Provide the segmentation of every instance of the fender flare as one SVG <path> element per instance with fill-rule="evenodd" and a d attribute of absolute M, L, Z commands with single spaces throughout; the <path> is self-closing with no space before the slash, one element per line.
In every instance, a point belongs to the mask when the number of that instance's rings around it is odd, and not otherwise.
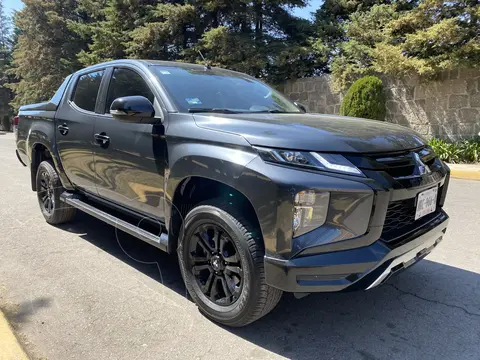
<path fill-rule="evenodd" d="M 165 178 L 165 223 L 167 227 L 170 223 L 173 203 L 175 194 L 179 185 L 186 179 L 192 177 L 198 177 L 216 181 L 236 189 L 251 202 L 247 194 L 238 189 L 238 181 L 245 169 L 246 165 L 258 156 L 258 155 L 249 149 L 237 148 L 227 148 L 220 146 L 209 144 L 180 144 L 172 149 L 171 153 L 178 154 L 175 159 L 170 159 L 169 164 L 173 165 L 166 171 Z"/>
<path fill-rule="evenodd" d="M 49 138 L 47 134 L 39 129 L 32 128 L 27 136 L 26 143 L 26 150 L 29 161 L 31 172 L 31 182 L 32 190 L 36 192 L 36 170 L 39 164 L 36 163 L 37 156 L 36 153 L 36 148 L 40 145 L 44 147 L 49 153 L 55 169 L 59 175 L 62 184 L 64 188 L 69 189 L 73 189 L 73 188 L 67 177 L 55 150 L 55 145 L 53 141 Z"/>

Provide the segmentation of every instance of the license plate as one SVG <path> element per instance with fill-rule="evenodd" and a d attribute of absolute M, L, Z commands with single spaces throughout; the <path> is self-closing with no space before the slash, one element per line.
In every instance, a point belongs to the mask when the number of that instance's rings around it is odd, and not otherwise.
<path fill-rule="evenodd" d="M 434 212 L 436 209 L 437 201 L 438 187 L 437 187 L 421 192 L 418 196 L 417 204 L 416 208 L 415 219 L 416 220 L 424 216 Z"/>

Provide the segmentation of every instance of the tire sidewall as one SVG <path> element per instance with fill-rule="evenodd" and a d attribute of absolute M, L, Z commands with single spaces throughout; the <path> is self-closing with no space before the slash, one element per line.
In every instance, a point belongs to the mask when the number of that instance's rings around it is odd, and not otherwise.
<path fill-rule="evenodd" d="M 235 323 L 238 319 L 243 318 L 256 303 L 256 296 L 259 292 L 260 286 L 259 276 L 247 243 L 242 232 L 228 213 L 213 206 L 205 205 L 194 208 L 186 217 L 182 227 L 179 240 L 178 253 L 179 262 L 183 278 L 187 289 L 190 295 L 196 303 L 202 313 L 211 318 L 224 324 Z M 207 299 L 198 287 L 193 273 L 186 267 L 189 249 L 189 240 L 197 226 L 208 223 L 219 224 L 229 235 L 234 243 L 239 253 L 242 265 L 243 275 L 243 286 L 241 295 L 232 305 L 226 306 L 217 305 Z"/>
<path fill-rule="evenodd" d="M 56 212 L 58 212 L 63 203 L 60 198 L 60 194 L 62 193 L 62 187 L 59 181 L 58 176 L 53 166 L 47 161 L 43 161 L 39 166 L 37 171 L 36 180 L 37 197 L 43 215 L 47 222 L 52 220 L 55 218 Z M 42 205 L 40 199 L 38 196 L 41 182 L 40 177 L 41 172 L 47 172 L 49 179 L 54 190 L 54 206 L 52 214 L 47 213 Z"/>

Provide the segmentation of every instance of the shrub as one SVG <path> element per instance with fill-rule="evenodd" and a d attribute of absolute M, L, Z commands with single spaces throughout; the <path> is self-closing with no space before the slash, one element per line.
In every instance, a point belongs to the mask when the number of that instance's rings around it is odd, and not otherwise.
<path fill-rule="evenodd" d="M 432 138 L 429 142 L 429 144 L 433 149 L 437 155 L 440 159 L 450 163 L 474 163 L 479 162 L 480 158 L 480 139 L 472 140 L 465 140 L 458 142 L 451 142 L 439 139 Z"/>
<path fill-rule="evenodd" d="M 364 118 L 384 121 L 386 113 L 386 102 L 385 95 L 383 91 L 383 83 L 378 77 L 372 76 L 365 76 L 354 82 L 347 92 L 343 100 L 340 111 L 342 115 Z"/>

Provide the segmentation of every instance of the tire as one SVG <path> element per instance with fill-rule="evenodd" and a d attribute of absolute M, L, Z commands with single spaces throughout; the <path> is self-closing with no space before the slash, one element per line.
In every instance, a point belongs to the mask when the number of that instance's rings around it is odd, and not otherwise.
<path fill-rule="evenodd" d="M 61 224 L 72 220 L 76 213 L 76 209 L 68 205 L 60 199 L 60 196 L 64 191 L 58 175 L 55 169 L 51 163 L 47 161 L 43 161 L 39 165 L 36 176 L 36 180 L 37 196 L 42 213 L 47 223 L 54 225 Z"/>
<path fill-rule="evenodd" d="M 181 272 L 188 292 L 203 314 L 212 320 L 231 327 L 241 327 L 253 322 L 267 314 L 277 305 L 282 295 L 282 291 L 267 285 L 265 281 L 264 262 L 264 245 L 259 231 L 254 227 L 232 207 L 220 202 L 212 202 L 211 205 L 200 205 L 191 210 L 186 216 L 180 236 L 179 245 L 177 250 Z M 224 270 L 217 263 L 218 257 L 223 264 Z M 209 256 L 205 250 L 205 245 L 208 250 L 212 250 Z M 218 229 L 218 234 L 210 228 Z M 204 262 L 200 260 L 210 258 Z M 233 295 L 226 295 L 229 291 Z M 208 266 L 199 271 L 203 266 Z M 226 297 L 221 298 L 222 294 Z"/>

